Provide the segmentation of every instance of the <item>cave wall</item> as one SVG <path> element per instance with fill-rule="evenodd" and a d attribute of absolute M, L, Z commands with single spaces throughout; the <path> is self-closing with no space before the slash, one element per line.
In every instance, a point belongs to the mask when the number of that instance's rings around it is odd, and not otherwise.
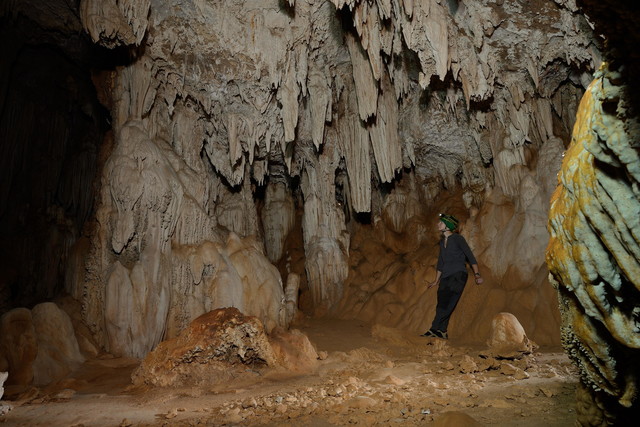
<path fill-rule="evenodd" d="M 309 314 L 335 313 L 421 330 L 435 303 L 420 286 L 434 270 L 437 237 L 430 232 L 436 212 L 446 208 L 464 220 L 463 232 L 474 248 L 489 283 L 470 292 L 457 328 L 470 331 L 466 339 L 481 340 L 492 311 L 514 311 L 537 341 L 557 343 L 555 304 L 542 258 L 547 237 L 545 213 L 561 154 L 567 144 L 579 100 L 600 60 L 589 23 L 572 1 L 426 1 L 394 0 L 225 2 L 149 0 L 74 1 L 83 28 L 96 46 L 123 56 L 107 67 L 91 64 L 97 97 L 109 111 L 112 131 L 103 140 L 94 210 L 90 223 L 65 260 L 65 290 L 83 303 L 83 316 L 100 344 L 115 354 L 143 356 L 162 339 L 172 337 L 199 314 L 228 304 L 261 318 L 268 327 L 286 326 L 292 317 L 292 294 L 283 283 L 295 284 L 300 276 L 301 303 Z M 394 266 L 382 277 L 358 266 L 359 259 L 381 267 L 389 255 Z M 303 270 L 289 261 L 303 250 Z M 534 319 L 555 318 L 541 327 Z M 406 307 L 411 299 L 425 303 Z M 39 8 L 15 14 L 39 13 Z"/>

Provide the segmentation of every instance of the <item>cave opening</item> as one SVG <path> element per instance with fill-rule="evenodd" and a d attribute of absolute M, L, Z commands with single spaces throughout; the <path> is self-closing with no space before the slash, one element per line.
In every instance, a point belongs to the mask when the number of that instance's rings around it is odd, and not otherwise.
<path fill-rule="evenodd" d="M 38 303 L 51 300 L 65 293 L 65 266 L 74 245 L 86 231 L 93 214 L 99 180 L 100 157 L 105 137 L 111 130 L 110 111 L 99 102 L 97 90 L 92 79 L 93 73 L 127 63 L 127 55 L 122 49 L 110 50 L 94 45 L 83 32 L 47 28 L 47 23 L 34 20 L 20 13 L 15 16 L 3 15 L 0 24 L 5 52 L 0 73 L 2 77 L 2 99 L 0 111 L 2 195 L 0 209 L 0 231 L 2 266 L 0 272 L 1 311 L 5 312 L 14 307 L 32 307 Z"/>

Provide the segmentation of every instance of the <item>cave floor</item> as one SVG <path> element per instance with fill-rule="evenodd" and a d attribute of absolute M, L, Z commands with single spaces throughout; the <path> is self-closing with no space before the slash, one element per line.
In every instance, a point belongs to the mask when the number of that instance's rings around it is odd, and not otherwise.
<path fill-rule="evenodd" d="M 286 372 L 259 372 L 213 387 L 167 388 L 144 388 L 131 386 L 130 374 L 138 364 L 137 360 L 104 357 L 87 362 L 68 378 L 44 389 L 32 388 L 18 392 L 8 387 L 5 394 L 13 408 L 0 419 L 4 425 L 31 426 L 146 426 L 175 425 L 184 426 L 207 425 L 295 426 L 374 425 L 470 425 L 464 417 L 470 416 L 481 425 L 518 426 L 572 426 L 575 421 L 575 390 L 577 378 L 574 368 L 560 348 L 541 349 L 518 360 L 500 360 L 482 355 L 483 349 L 456 344 L 455 339 L 448 341 L 413 336 L 394 329 L 370 326 L 361 322 L 330 319 L 307 319 L 298 328 L 307 334 L 321 356 L 319 366 L 314 372 L 303 375 Z"/>

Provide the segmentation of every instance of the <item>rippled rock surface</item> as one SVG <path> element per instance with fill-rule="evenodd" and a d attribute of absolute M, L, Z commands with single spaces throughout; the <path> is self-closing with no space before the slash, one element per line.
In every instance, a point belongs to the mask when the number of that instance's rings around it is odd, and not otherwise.
<path fill-rule="evenodd" d="M 584 425 L 623 424 L 637 416 L 639 409 L 637 393 L 639 373 L 637 362 L 640 352 L 639 308 L 640 272 L 640 150 L 638 123 L 631 110 L 620 73 L 605 64 L 597 74 L 581 102 L 571 145 L 567 151 L 559 178 L 560 184 L 553 196 L 550 220 L 551 239 L 547 254 L 547 262 L 558 289 L 563 320 L 562 335 L 564 346 L 579 368 L 584 390 L 578 394 L 578 421 Z"/>

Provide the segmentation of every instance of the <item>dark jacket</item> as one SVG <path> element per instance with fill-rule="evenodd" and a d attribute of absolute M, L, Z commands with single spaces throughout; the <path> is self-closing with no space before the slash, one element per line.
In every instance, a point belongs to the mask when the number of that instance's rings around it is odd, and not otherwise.
<path fill-rule="evenodd" d="M 444 236 L 440 242 L 440 251 L 436 270 L 441 271 L 441 278 L 445 278 L 457 272 L 467 271 L 465 260 L 467 260 L 471 264 L 478 264 L 472 252 L 463 236 L 459 234 L 455 233 L 448 237 L 446 248 L 444 245 Z"/>

